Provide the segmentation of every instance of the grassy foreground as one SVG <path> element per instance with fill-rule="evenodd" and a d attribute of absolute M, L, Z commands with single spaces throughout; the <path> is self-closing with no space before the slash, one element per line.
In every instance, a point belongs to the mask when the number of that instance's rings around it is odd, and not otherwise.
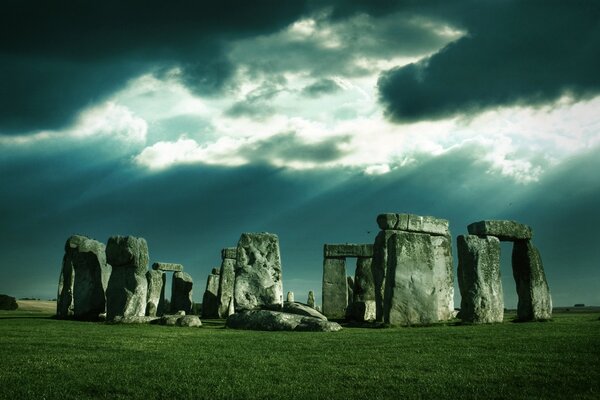
<path fill-rule="evenodd" d="M 348 328 L 336 333 L 268 332 L 235 331 L 223 328 L 222 322 L 206 321 L 203 328 L 183 328 L 148 325 L 118 325 L 52 320 L 46 312 L 18 311 L 0 313 L 0 398 L 12 399 L 97 398 L 206 398 L 331 399 L 428 398 L 489 399 L 512 398 L 600 398 L 600 322 L 598 314 L 558 314 L 553 321 L 544 323 L 507 323 L 493 325 L 374 329 Z"/>

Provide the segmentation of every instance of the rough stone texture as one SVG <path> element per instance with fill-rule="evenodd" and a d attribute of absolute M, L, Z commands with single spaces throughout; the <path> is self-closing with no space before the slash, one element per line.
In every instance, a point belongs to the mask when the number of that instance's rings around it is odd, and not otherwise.
<path fill-rule="evenodd" d="M 434 286 L 436 290 L 438 320 L 442 321 L 449 320 L 454 318 L 454 277 L 453 266 L 452 249 L 450 237 L 442 236 L 431 236 L 431 240 L 434 253 L 434 269 L 433 273 L 434 279 Z"/>
<path fill-rule="evenodd" d="M 155 270 L 164 271 L 179 272 L 183 271 L 183 265 L 174 263 L 154 262 L 151 269 Z"/>
<path fill-rule="evenodd" d="M 234 299 L 232 296 L 229 303 L 229 306 L 227 312 L 227 317 L 235 313 L 235 304 Z"/>
<path fill-rule="evenodd" d="M 115 316 L 115 318 L 110 321 L 110 323 L 121 324 L 148 324 L 153 322 L 159 320 L 160 317 L 154 316 L 126 316 L 128 317 L 120 316 Z"/>
<path fill-rule="evenodd" d="M 309 291 L 307 301 L 307 305 L 312 308 L 315 309 L 315 300 L 314 293 L 311 289 L 311 291 Z"/>
<path fill-rule="evenodd" d="M 109 238 L 106 248 L 107 261 L 112 267 L 112 271 L 106 292 L 107 319 L 112 320 L 117 316 L 129 317 L 138 316 L 145 316 L 148 283 L 146 278 L 146 274 L 149 257 L 147 244 L 144 238 L 114 236 Z"/>
<path fill-rule="evenodd" d="M 449 221 L 445 219 L 438 218 L 430 216 L 420 216 L 412 214 L 408 214 L 408 224 L 407 231 L 414 232 L 422 233 L 426 233 L 434 235 L 450 236 L 449 227 Z"/>
<path fill-rule="evenodd" d="M 166 278 L 166 274 L 160 270 L 149 270 L 146 274 L 146 278 L 148 283 L 148 287 L 146 311 L 146 316 L 161 316 L 164 312 L 164 303 Z"/>
<path fill-rule="evenodd" d="M 373 244 L 349 244 L 324 244 L 324 258 L 332 257 L 336 258 L 343 257 L 373 257 Z"/>
<path fill-rule="evenodd" d="M 322 299 L 323 314 L 330 319 L 343 319 L 346 314 L 346 310 L 348 302 L 348 293 L 345 263 L 345 258 L 325 258 L 323 268 Z"/>
<path fill-rule="evenodd" d="M 237 247 L 229 247 L 227 248 L 223 248 L 221 252 L 221 254 L 222 260 L 229 259 L 237 260 L 235 259 L 237 259 L 236 253 L 237 255 Z"/>
<path fill-rule="evenodd" d="M 346 309 L 346 316 L 347 318 L 351 318 L 353 313 L 354 291 L 353 293 L 354 284 L 354 280 L 351 276 L 347 276 L 347 291 L 348 293 L 347 297 L 348 301 Z"/>
<path fill-rule="evenodd" d="M 81 235 L 73 235 L 66 241 L 62 272 L 62 287 L 59 291 L 66 292 L 59 296 L 60 306 L 57 306 L 57 316 L 62 317 L 71 315 L 68 305 L 65 315 L 65 304 L 69 304 L 69 290 L 72 296 L 72 314 L 74 318 L 95 319 L 106 310 L 106 301 L 105 292 L 111 272 L 111 266 L 107 265 L 104 244 Z M 66 286 L 65 281 L 71 281 Z"/>
<path fill-rule="evenodd" d="M 265 310 L 247 310 L 231 315 L 227 318 L 226 325 L 228 328 L 237 329 L 257 330 L 268 331 L 316 331 L 327 332 L 338 331 L 342 329 L 340 325 L 336 323 L 316 318 L 294 314 Z"/>
<path fill-rule="evenodd" d="M 328 320 L 324 315 L 317 311 L 315 309 L 301 303 L 295 302 L 284 302 L 283 309 L 282 307 L 282 312 L 307 316 L 313 317 L 324 320 Z"/>
<path fill-rule="evenodd" d="M 219 275 L 220 273 L 220 268 L 212 268 L 211 273 L 211 274 L 215 275 Z"/>
<path fill-rule="evenodd" d="M 202 318 L 218 318 L 219 316 L 218 310 L 219 304 L 218 300 L 219 282 L 220 278 L 219 274 L 210 273 L 208 277 L 205 291 L 203 296 L 202 307 Z"/>
<path fill-rule="evenodd" d="M 388 251 L 389 243 L 395 236 L 398 231 L 390 230 L 381 230 L 375 238 L 374 247 L 374 255 L 372 261 L 372 267 L 375 290 L 376 320 L 379 321 L 383 321 L 383 312 L 385 285 L 388 260 Z"/>
<path fill-rule="evenodd" d="M 0 310 L 8 310 L 10 311 L 18 309 L 18 305 L 15 298 L 4 294 L 0 294 Z"/>
<path fill-rule="evenodd" d="M 57 301 L 57 318 L 67 318 L 73 316 L 73 295 L 74 273 L 74 269 L 72 263 L 68 262 L 67 254 L 64 254 L 63 261 L 59 278 Z"/>
<path fill-rule="evenodd" d="M 222 261 L 219 277 L 218 302 L 218 316 L 221 318 L 226 318 L 229 314 L 229 305 L 233 298 L 235 278 L 235 267 L 236 261 L 233 259 L 225 257 Z"/>
<path fill-rule="evenodd" d="M 501 241 L 530 240 L 532 237 L 532 229 L 528 226 L 515 221 L 503 220 L 485 220 L 483 221 L 475 222 L 467 226 L 469 235 L 484 235 L 495 236 Z"/>
<path fill-rule="evenodd" d="M 408 214 L 389 213 L 385 213 L 377 216 L 377 223 L 380 229 L 385 230 L 407 230 L 408 226 Z"/>
<path fill-rule="evenodd" d="M 191 314 L 193 305 L 192 295 L 193 293 L 193 280 L 191 276 L 184 272 L 174 272 L 172 282 L 171 305 L 171 313 L 175 313 L 179 311 L 183 311 L 187 314 Z"/>
<path fill-rule="evenodd" d="M 177 327 L 178 326 L 185 327 L 198 327 L 203 326 L 199 317 L 195 315 L 187 315 L 185 316 L 179 317 L 176 322 Z"/>
<path fill-rule="evenodd" d="M 371 258 L 358 258 L 355 275 L 354 285 L 353 318 L 359 321 L 372 321 L 376 319 L 375 293 L 375 289 Z"/>
<path fill-rule="evenodd" d="M 472 235 L 461 235 L 457 237 L 458 260 L 458 280 L 461 296 L 461 308 L 459 316 L 463 321 L 477 323 L 485 323 L 502 322 L 504 309 L 503 294 L 500 272 L 500 244 L 499 239 L 493 236 L 483 237 Z"/>
<path fill-rule="evenodd" d="M 434 283 L 433 273 L 434 265 L 434 253 L 429 234 L 425 234 L 399 231 L 388 244 L 388 269 L 386 275 L 386 282 L 384 300 L 384 322 L 394 325 L 419 325 L 431 323 L 437 321 L 437 298 Z"/>
<path fill-rule="evenodd" d="M 512 259 L 513 274 L 517 288 L 518 299 L 517 318 L 522 321 L 547 320 L 552 317 L 552 302 L 548 285 L 546 279 L 540 254 L 537 248 L 529 241 L 516 241 L 513 246 Z"/>
<path fill-rule="evenodd" d="M 283 304 L 282 269 L 280 256 L 279 241 L 277 235 L 268 233 L 243 233 L 240 238 L 237 249 L 237 259 L 235 273 L 234 295 L 236 311 L 260 308 L 280 308 Z"/>
<path fill-rule="evenodd" d="M 176 326 L 179 319 L 183 317 L 184 316 L 169 314 L 171 315 L 163 315 L 160 319 L 158 323 L 161 325 L 172 326 Z"/>
<path fill-rule="evenodd" d="M 288 291 L 286 299 L 287 302 L 292 302 L 293 304 L 294 300 L 294 293 L 290 291 Z"/>

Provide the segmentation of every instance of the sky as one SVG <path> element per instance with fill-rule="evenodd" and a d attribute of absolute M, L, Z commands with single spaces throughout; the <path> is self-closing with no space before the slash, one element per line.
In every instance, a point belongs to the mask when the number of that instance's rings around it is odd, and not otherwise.
<path fill-rule="evenodd" d="M 195 280 L 194 299 L 200 303 L 210 269 L 220 266 L 220 248 L 235 246 L 242 232 L 273 232 L 280 237 L 284 291 L 294 291 L 296 299 L 303 302 L 311 289 L 320 303 L 323 243 L 372 243 L 378 231 L 376 216 L 384 212 L 406 212 L 449 219 L 456 267 L 456 235 L 465 234 L 467 224 L 484 219 L 512 219 L 531 225 L 543 262 L 555 306 L 600 305 L 600 209 L 600 3 L 592 1 L 396 1 L 392 0 L 220 1 L 71 1 L 7 0 L 0 7 L 0 292 L 19 297 L 55 298 L 65 242 L 71 234 L 82 234 L 104 242 L 113 234 L 141 236 L 148 242 L 151 261 L 180 262 Z M 510 264 L 511 244 L 502 244 L 502 270 L 506 307 L 516 307 L 516 294 Z M 349 258 L 346 271 L 352 275 L 356 264 Z M 461 303 L 456 289 L 455 304 Z"/>

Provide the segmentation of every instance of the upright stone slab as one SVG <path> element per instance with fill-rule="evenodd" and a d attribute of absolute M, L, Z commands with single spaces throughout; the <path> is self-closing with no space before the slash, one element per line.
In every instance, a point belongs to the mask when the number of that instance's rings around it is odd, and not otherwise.
<path fill-rule="evenodd" d="M 537 248 L 528 240 L 514 241 L 512 259 L 513 274 L 517 287 L 518 301 L 517 316 L 520 321 L 549 320 L 552 316 L 552 302 L 548 285 L 546 279 L 540 254 Z"/>
<path fill-rule="evenodd" d="M 205 291 L 203 296 L 202 309 L 202 318 L 218 318 L 219 314 L 218 309 L 219 305 L 218 301 L 219 279 L 220 278 L 219 274 L 215 274 L 216 271 L 213 269 L 213 273 L 209 274 Z"/>
<path fill-rule="evenodd" d="M 474 235 L 461 235 L 457 237 L 458 261 L 458 276 L 461 295 L 461 306 L 460 317 L 463 321 L 477 323 L 487 323 L 502 322 L 504 309 L 503 292 L 500 271 L 500 240 L 493 236 L 481 237 Z"/>
<path fill-rule="evenodd" d="M 501 220 L 485 220 L 477 222 L 471 224 L 467 227 L 469 234 L 474 235 L 484 236 L 484 235 L 497 237 L 500 241 L 530 240 L 532 237 L 532 229 L 528 226 L 515 221 Z"/>
<path fill-rule="evenodd" d="M 63 294 L 59 298 L 60 317 L 69 315 L 69 305 L 65 313 L 65 305 L 69 303 L 69 291 L 72 295 L 72 317 L 83 319 L 94 319 L 106 311 L 106 301 L 105 292 L 112 268 L 106 262 L 105 248 L 104 244 L 81 235 L 74 235 L 69 238 L 65 245 L 65 255 L 63 259 L 62 290 Z"/>
<path fill-rule="evenodd" d="M 292 303 L 294 302 L 294 293 L 290 291 L 289 292 L 288 290 L 287 297 L 286 301 Z"/>
<path fill-rule="evenodd" d="M 347 276 L 347 290 L 348 294 L 347 296 L 348 302 L 346 308 L 346 318 L 351 318 L 353 315 L 354 290 L 354 280 L 351 276 Z"/>
<path fill-rule="evenodd" d="M 443 321 L 454 318 L 454 281 L 453 262 L 450 238 L 445 236 L 431 236 L 431 240 L 434 252 L 434 286 L 436 291 L 438 320 Z"/>
<path fill-rule="evenodd" d="M 172 280 L 171 307 L 171 313 L 175 313 L 179 311 L 183 311 L 187 314 L 192 314 L 193 301 L 192 297 L 193 291 L 193 280 L 191 276 L 184 272 L 174 272 Z"/>
<path fill-rule="evenodd" d="M 381 230 L 375 238 L 372 264 L 373 278 L 375 289 L 376 321 L 383 321 L 384 300 L 386 276 L 388 261 L 388 251 L 389 243 L 395 236 L 398 231 L 392 230 Z M 378 217 L 378 221 L 382 220 L 382 215 L 389 216 L 397 214 L 383 214 Z"/>
<path fill-rule="evenodd" d="M 357 263 L 355 275 L 354 286 L 353 317 L 359 321 L 372 321 L 376 319 L 375 293 L 375 289 L 371 258 L 363 257 L 357 259 Z"/>
<path fill-rule="evenodd" d="M 219 277 L 218 301 L 218 316 L 221 318 L 226 318 L 229 314 L 229 304 L 234 295 L 235 272 L 235 267 L 236 259 L 224 258 L 222 261 Z"/>
<path fill-rule="evenodd" d="M 107 262 L 113 267 L 106 292 L 107 304 L 107 319 L 111 320 L 118 316 L 127 317 L 144 316 L 147 302 L 147 290 L 148 286 L 146 275 L 149 260 L 148 247 L 145 239 L 131 236 L 113 236 L 108 239 L 106 250 Z"/>
<path fill-rule="evenodd" d="M 148 289 L 146 311 L 146 316 L 162 316 L 164 313 L 164 297 L 166 281 L 166 275 L 162 270 L 152 270 L 146 271 L 146 277 L 148 285 Z"/>
<path fill-rule="evenodd" d="M 314 293 L 311 289 L 311 291 L 309 291 L 307 301 L 307 305 L 312 308 L 315 309 L 315 300 Z"/>
<path fill-rule="evenodd" d="M 283 305 L 282 271 L 279 246 L 279 241 L 277 235 L 268 233 L 243 233 L 239 240 L 236 254 L 237 258 L 234 289 L 235 307 L 236 311 L 263 308 L 280 309 Z"/>
<path fill-rule="evenodd" d="M 57 302 L 57 318 L 67 318 L 73 316 L 73 296 L 74 274 L 74 269 L 72 264 L 68 259 L 68 255 L 64 254 L 59 280 Z"/>
<path fill-rule="evenodd" d="M 434 284 L 434 252 L 430 237 L 426 234 L 399 231 L 388 244 L 388 268 L 386 274 L 386 282 L 384 298 L 384 321 L 393 325 L 419 325 L 431 323 L 438 320 L 437 307 L 438 302 Z"/>
<path fill-rule="evenodd" d="M 330 319 L 343 319 L 346 315 L 346 310 L 348 302 L 348 297 L 346 271 L 344 258 L 325 258 L 323 268 L 322 300 L 323 314 Z"/>

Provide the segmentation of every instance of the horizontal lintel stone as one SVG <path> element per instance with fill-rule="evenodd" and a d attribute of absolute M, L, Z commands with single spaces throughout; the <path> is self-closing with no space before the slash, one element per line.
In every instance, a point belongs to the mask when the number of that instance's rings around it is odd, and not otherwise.
<path fill-rule="evenodd" d="M 385 230 L 395 230 L 429 234 L 433 235 L 450 236 L 448 220 L 429 216 L 422 216 L 404 213 L 386 213 L 378 215 L 377 220 L 380 229 Z"/>
<path fill-rule="evenodd" d="M 223 260 L 226 259 L 236 259 L 237 257 L 237 247 L 229 247 L 227 248 L 223 248 L 221 252 L 221 256 Z"/>
<path fill-rule="evenodd" d="M 494 236 L 503 241 L 526 240 L 530 240 L 533 235 L 532 230 L 529 226 L 515 221 L 505 220 L 484 220 L 482 221 L 475 222 L 467 226 L 469 234 L 474 235 L 479 235 Z"/>
<path fill-rule="evenodd" d="M 373 257 L 373 244 L 324 244 L 324 258 L 345 257 Z"/>
<path fill-rule="evenodd" d="M 156 262 L 152 265 L 152 270 L 168 271 L 179 272 L 183 271 L 183 265 L 179 264 L 172 263 Z"/>

